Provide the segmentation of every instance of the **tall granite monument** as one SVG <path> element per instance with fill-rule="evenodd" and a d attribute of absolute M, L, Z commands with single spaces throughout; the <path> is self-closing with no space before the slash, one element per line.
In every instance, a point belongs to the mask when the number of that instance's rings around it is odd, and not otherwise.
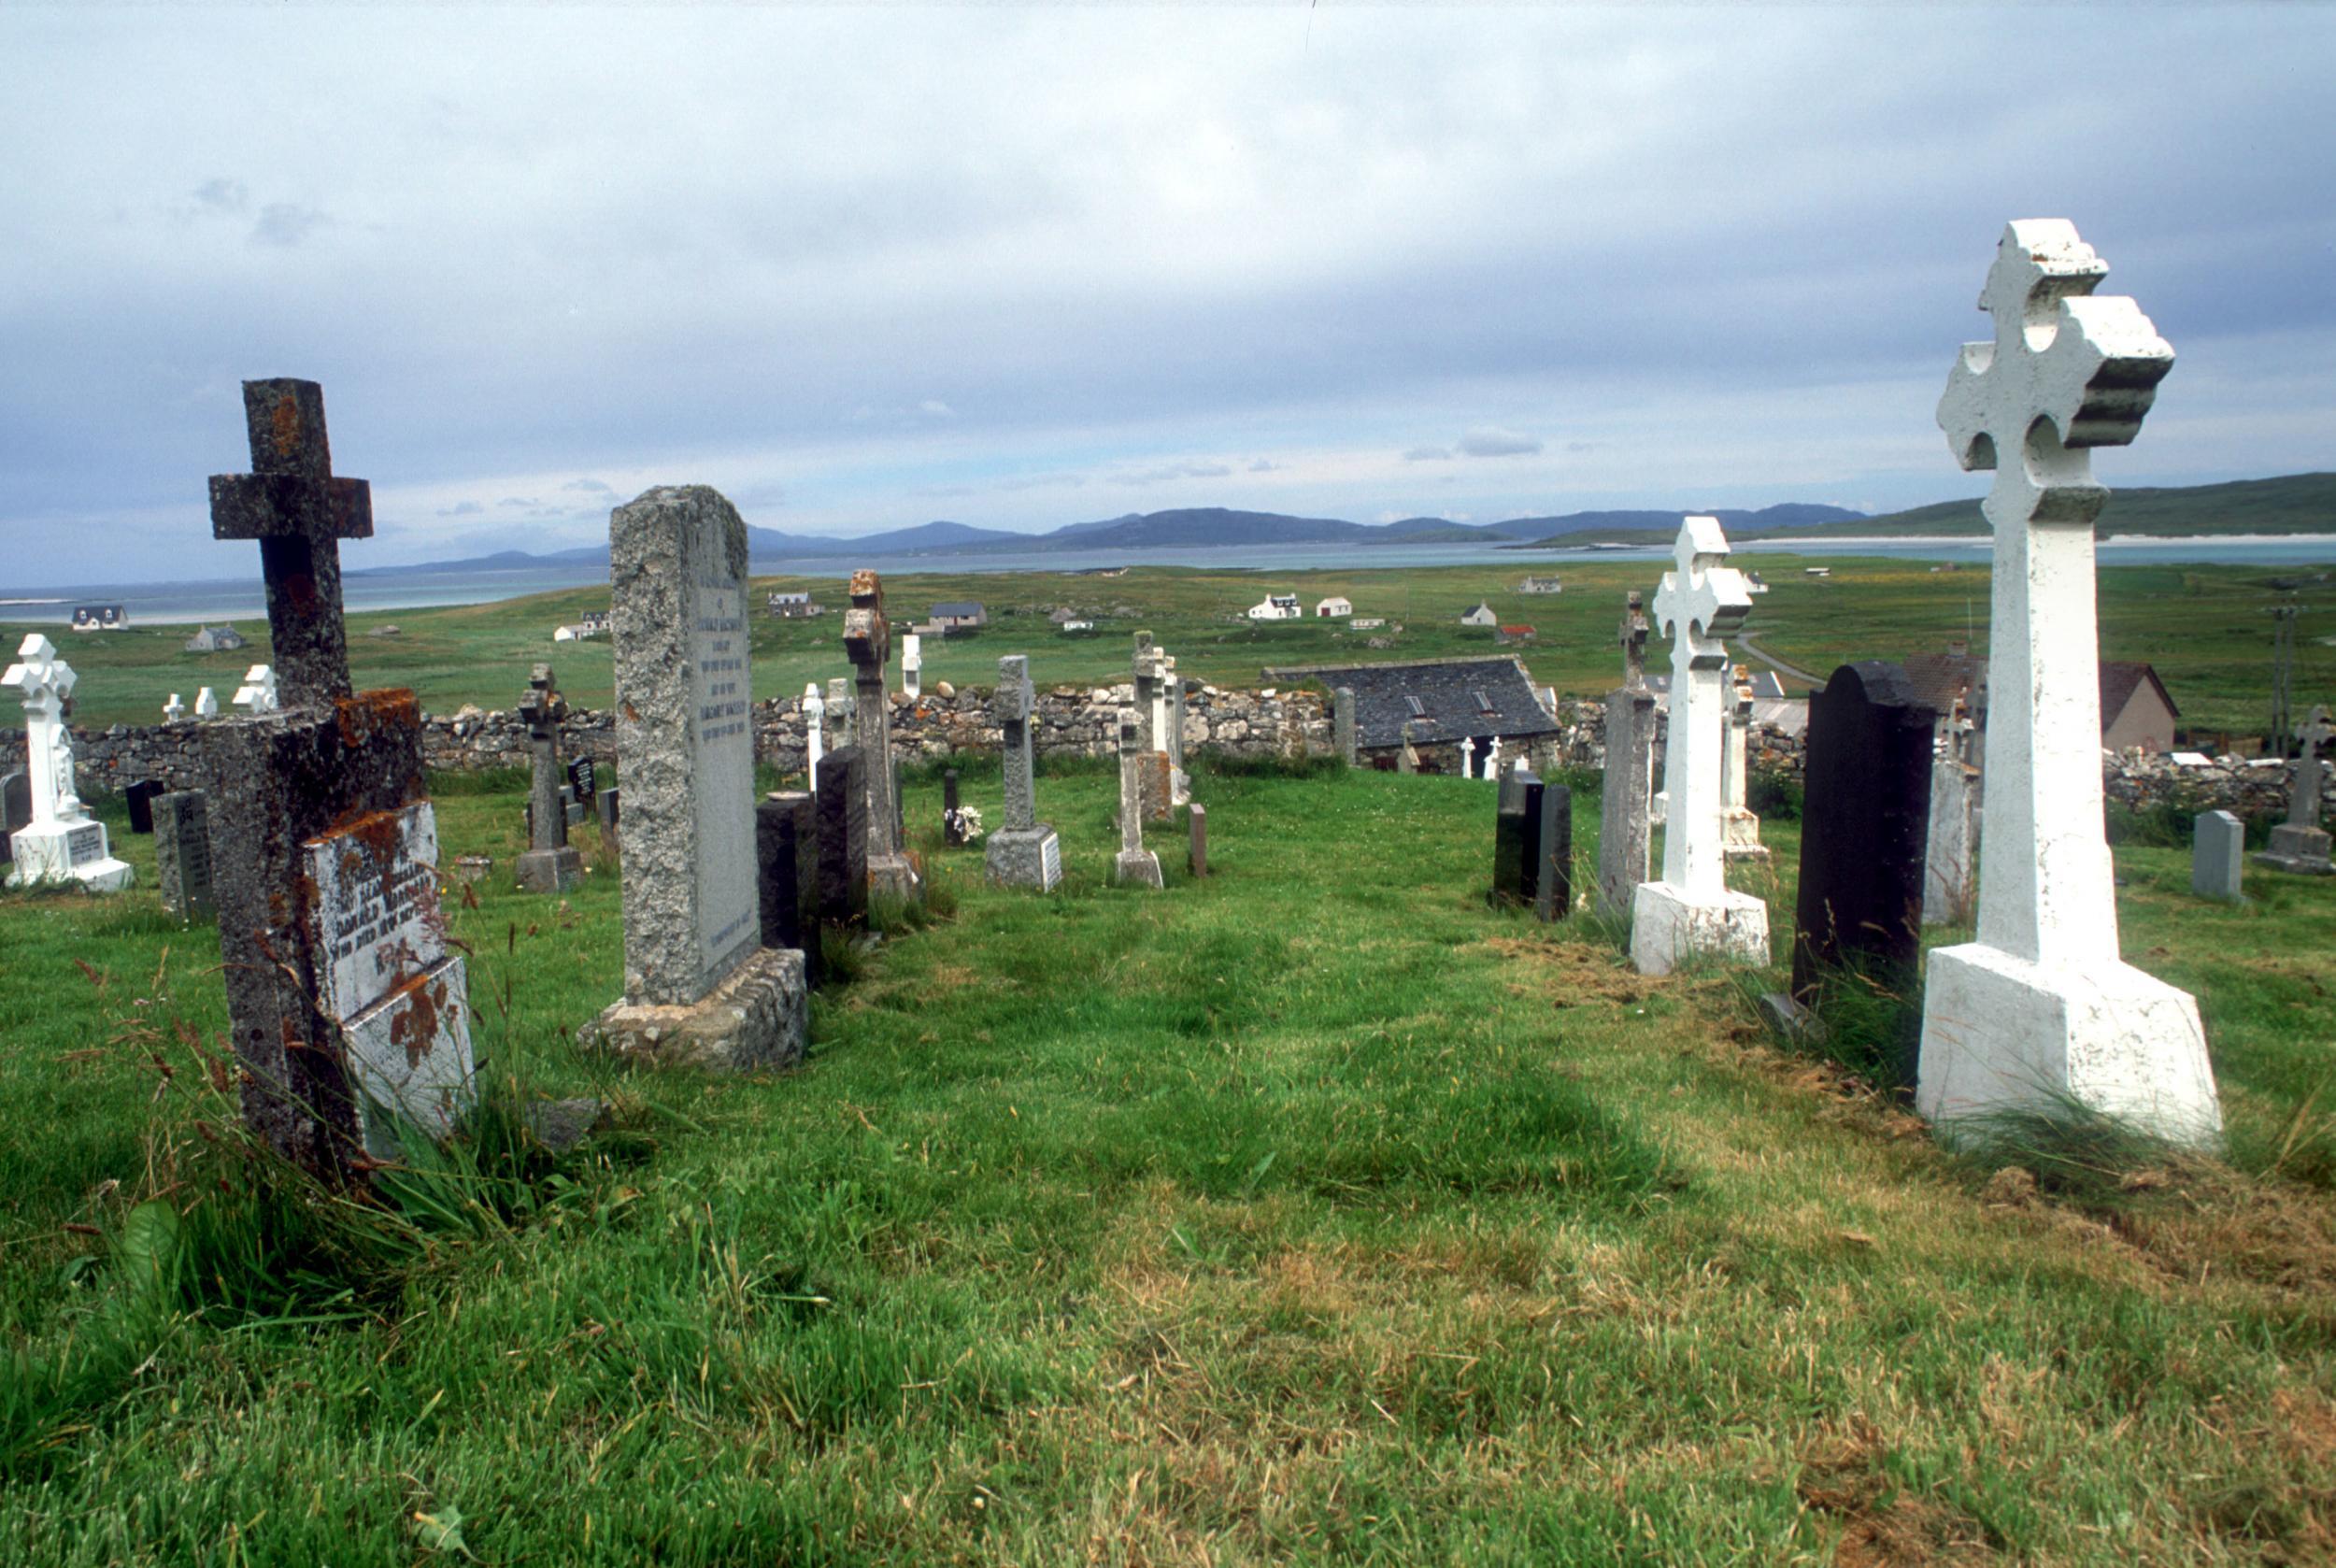
<path fill-rule="evenodd" d="M 1146 815 L 1144 798 L 1144 753 L 1139 723 L 1133 711 L 1122 711 L 1119 720 L 1120 798 L 1119 805 L 1120 848 L 1114 864 L 1114 881 L 1119 884 L 1160 888 L 1165 885 L 1157 854 L 1143 848 L 1143 825 Z"/>
<path fill-rule="evenodd" d="M 1645 651 L 1650 629 L 1638 591 L 1630 592 L 1617 639 L 1626 663 L 1624 684 L 1608 693 L 1605 704 L 1597 905 L 1599 914 L 1613 919 L 1630 911 L 1638 886 L 1649 877 L 1651 835 L 1649 817 L 1657 700 L 1645 678 Z M 1404 751 L 1410 749 L 1407 723 Z"/>
<path fill-rule="evenodd" d="M 1002 729 L 1004 759 L 1004 822 L 988 836 L 984 860 L 989 879 L 1001 884 L 1051 890 L 1061 881 L 1061 872 L 1060 843 L 1052 826 L 1035 820 L 1033 752 L 1031 726 L 1035 714 L 1034 691 L 1028 675 L 1026 655 L 1002 656 L 992 711 Z"/>

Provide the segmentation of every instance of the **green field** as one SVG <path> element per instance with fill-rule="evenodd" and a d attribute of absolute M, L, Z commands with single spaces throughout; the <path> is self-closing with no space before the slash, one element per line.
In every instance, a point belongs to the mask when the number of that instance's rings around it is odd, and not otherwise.
<path fill-rule="evenodd" d="M 985 888 L 977 851 L 940 848 L 933 780 L 911 781 L 911 834 L 950 916 L 890 938 L 813 1006 L 811 1060 L 799 1072 L 734 1080 L 606 1069 L 566 1043 L 620 985 L 619 887 L 606 857 L 565 902 L 509 891 L 522 797 L 509 781 L 438 782 L 445 852 L 495 854 L 499 870 L 453 923 L 471 951 L 479 1048 L 499 1102 L 533 1090 L 608 1097 L 618 1124 L 576 1155 L 408 1177 L 386 1209 L 256 1191 L 188 1045 L 224 1027 L 213 930 L 174 928 L 153 904 L 150 841 L 114 832 L 146 880 L 120 899 L 0 894 L 0 1560 L 12 1563 L 1930 1563 L 2225 1564 L 2326 1561 L 2336 1532 L 2336 1147 L 2329 1105 L 2336 887 L 2256 874 L 2243 909 L 2192 900 L 2180 850 L 2119 848 L 2126 953 L 2201 998 L 2231 1131 L 2229 1162 L 2029 1161 L 2045 1190 L 1944 1153 L 1910 1117 L 1822 1062 L 1772 1048 L 1725 975 L 1644 981 L 1587 922 L 1547 928 L 1486 907 L 1492 791 L 1470 781 L 1363 773 L 1227 774 L 1202 768 L 1216 876 L 1143 893 L 1105 888 L 1116 782 L 1099 769 L 1049 770 L 1039 800 L 1063 834 L 1068 884 L 1050 897 Z M 1789 928 L 1794 824 L 1770 821 L 1778 874 L 1754 873 L 1781 944 Z M 186 1216 L 166 1250 L 136 1205 L 158 1193 Z M 997 818 L 995 769 L 971 766 L 969 798 Z M 1576 801 L 1581 862 L 1594 864 L 1595 799 Z"/>
<path fill-rule="evenodd" d="M 1180 674 L 1221 685 L 1255 687 L 1265 666 L 1494 652 L 1491 632 L 1458 625 L 1460 612 L 1485 598 L 1504 621 L 1533 624 L 1539 641 L 1519 650 L 1537 679 L 1571 695 L 1601 693 L 1619 679 L 1614 634 L 1627 589 L 1652 594 L 1661 569 L 1653 562 L 1568 563 L 1562 595 L 1522 596 L 1512 591 L 1521 575 L 1545 569 L 1522 557 L 1466 566 L 1263 574 L 1157 566 L 1111 579 L 1047 574 L 914 574 L 888 579 L 888 606 L 897 623 L 923 618 L 933 601 L 971 598 L 986 602 L 993 623 L 982 634 L 924 643 L 924 680 L 990 685 L 1000 653 L 1027 652 L 1039 683 L 1104 684 L 1128 678 L 1129 633 L 1150 628 L 1178 659 Z M 2187 724 L 2204 733 L 2257 734 L 2269 724 L 2271 604 L 2295 601 L 2304 606 L 2297 691 L 2304 703 L 2336 699 L 2336 656 L 2313 637 L 2336 605 L 2336 579 L 2275 586 L 2315 572 L 2226 566 L 2126 566 L 2099 573 L 2102 656 L 2154 662 Z M 553 626 L 609 602 L 597 587 L 475 606 L 362 613 L 349 616 L 351 665 L 359 686 L 411 686 L 431 713 L 449 713 L 465 704 L 507 709 L 520 698 L 532 663 L 550 659 L 574 705 L 600 708 L 611 700 L 610 649 L 605 642 L 553 644 Z M 1874 558 L 1824 558 L 1830 579 L 1803 576 L 1815 557 L 1744 557 L 1774 586 L 1757 601 L 1748 628 L 1761 648 L 1786 663 L 1822 675 L 1843 661 L 1934 651 L 1965 635 L 1986 651 L 1989 577 L 1985 567 L 1932 572 L 1926 563 Z M 172 690 L 192 705 L 196 687 L 211 684 L 224 706 L 249 664 L 267 659 L 264 622 L 241 622 L 254 647 L 232 654 L 191 655 L 180 650 L 188 629 L 157 627 L 63 639 L 81 680 L 74 717 L 84 725 L 154 722 Z M 805 682 L 849 673 L 840 648 L 840 586 L 830 579 L 757 578 L 755 601 L 769 588 L 812 588 L 833 613 L 805 621 L 756 619 L 752 651 L 757 696 L 799 695 Z M 1296 592 L 1307 607 L 1334 593 L 1405 629 L 1385 651 L 1336 621 L 1254 623 L 1240 617 L 1269 590 Z M 1065 637 L 1045 619 L 1048 607 L 1064 604 L 1097 611 L 1095 634 Z M 10 647 L 31 627 L 0 625 Z M 395 639 L 368 634 L 394 623 Z"/>

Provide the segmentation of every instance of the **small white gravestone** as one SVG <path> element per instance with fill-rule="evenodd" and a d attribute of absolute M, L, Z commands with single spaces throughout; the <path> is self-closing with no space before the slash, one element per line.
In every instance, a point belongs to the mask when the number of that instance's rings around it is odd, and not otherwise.
<path fill-rule="evenodd" d="M 903 662 L 904 688 L 906 695 L 913 702 L 921 695 L 921 662 L 920 638 L 918 634 L 910 633 L 903 635 Z"/>
<path fill-rule="evenodd" d="M 1772 852 L 1759 842 L 1759 818 L 1747 807 L 1749 743 L 1754 697 L 1745 665 L 1734 665 L 1731 679 L 1726 685 L 1726 741 L 1723 755 L 1723 851 L 1728 861 L 1769 861 Z"/>
<path fill-rule="evenodd" d="M 2215 1143 L 2222 1121 L 2200 1016 L 2191 996 L 2120 961 L 2112 860 L 2103 831 L 2093 524 L 2108 493 L 2090 473 L 2090 449 L 2131 442 L 2174 355 L 2130 298 L 2093 295 L 2108 268 L 2066 221 L 2021 221 L 2006 228 L 1979 305 L 1993 317 L 1994 341 L 1963 346 L 1938 410 L 1939 422 L 1962 467 L 1996 473 L 1984 509 L 1993 530 L 1990 705 L 1976 941 L 1929 954 L 1916 1093 L 1917 1110 L 1941 1126 L 2010 1112 L 2053 1113 L 2071 1102 L 2187 1145 Z"/>
<path fill-rule="evenodd" d="M 24 706 L 32 814 L 26 825 L 9 835 L 11 863 L 7 886 L 78 881 L 93 891 L 114 891 L 130 886 L 135 877 L 132 867 L 111 856 L 106 827 L 89 816 L 76 791 L 71 737 L 63 712 L 78 678 L 45 636 L 31 633 L 21 645 L 17 661 L 0 674 L 0 686 L 16 692 Z"/>
<path fill-rule="evenodd" d="M 163 710 L 165 723 L 175 723 L 183 720 L 186 710 L 178 692 L 173 691 Z"/>
<path fill-rule="evenodd" d="M 1731 549 L 1716 518 L 1691 516 L 1685 518 L 1674 547 L 1676 569 L 1664 575 L 1652 606 L 1657 626 L 1673 637 L 1673 671 L 1664 777 L 1667 810 L 1662 877 L 1638 885 L 1633 893 L 1631 956 L 1638 972 L 1659 976 L 1691 955 L 1708 953 L 1761 962 L 1768 958 L 1767 908 L 1761 900 L 1725 887 L 1722 768 L 1731 705 L 1724 637 L 1738 630 L 1751 606 L 1743 573 L 1724 564 Z"/>
<path fill-rule="evenodd" d="M 218 717 L 219 706 L 213 690 L 207 686 L 199 689 L 194 709 L 197 719 L 209 719 Z"/>
<path fill-rule="evenodd" d="M 824 755 L 823 720 L 826 706 L 816 682 L 806 682 L 802 706 L 805 715 L 807 787 L 813 793 L 817 791 L 819 763 Z"/>
<path fill-rule="evenodd" d="M 255 715 L 279 711 L 280 704 L 276 673 L 270 664 L 255 664 L 248 671 L 245 681 L 233 697 L 233 705 Z"/>
<path fill-rule="evenodd" d="M 1500 775 L 1501 743 L 1498 736 L 1491 737 L 1487 751 L 1481 777 L 1488 781 L 1498 781 Z"/>

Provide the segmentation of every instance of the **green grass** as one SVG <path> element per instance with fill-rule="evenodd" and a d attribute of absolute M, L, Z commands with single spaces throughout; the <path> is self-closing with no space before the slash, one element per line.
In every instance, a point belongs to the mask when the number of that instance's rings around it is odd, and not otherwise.
<path fill-rule="evenodd" d="M 21 1369 L 0 1410 L 32 1435 L 0 1475 L 0 1561 L 17 1562 L 1869 1562 L 2242 1563 L 2324 1555 L 2336 1516 L 2336 1324 L 2325 1066 L 2336 1009 L 2314 975 L 2336 941 L 2336 889 L 2256 877 L 2244 909 L 2190 900 L 2178 850 L 2120 848 L 2128 954 L 2201 994 L 2233 1132 L 2234 1162 L 2121 1187 L 2099 1203 L 2003 1198 L 1891 1106 L 1760 1042 L 1725 974 L 1641 980 L 1602 934 L 1486 908 L 1493 793 L 1457 778 L 1202 772 L 1214 876 L 1195 883 L 1168 836 L 1162 893 L 1108 888 L 1113 780 L 1083 767 L 1042 776 L 1041 810 L 1062 833 L 1068 882 L 1050 896 L 986 888 L 978 850 L 941 848 L 937 785 L 911 781 L 911 836 L 955 914 L 886 939 L 856 983 L 817 998 L 807 1065 L 765 1078 L 610 1071 L 563 1042 L 618 991 L 621 922 L 605 862 L 564 903 L 509 891 L 521 804 L 516 791 L 441 794 L 445 848 L 499 859 L 455 927 L 472 948 L 481 1048 L 497 1081 L 613 1098 L 621 1126 L 555 1169 L 491 1169 L 491 1224 L 433 1177 L 353 1242 L 344 1214 L 244 1211 L 211 1247 L 275 1239 L 319 1281 L 320 1322 L 199 1278 L 158 1307 L 107 1247 L 157 1185 L 214 1171 L 184 1093 L 159 1102 L 140 1053 L 179 1016 L 208 1036 L 223 1026 L 213 932 L 164 922 L 151 895 L 0 897 L 0 1323 Z M 1784 950 L 1795 825 L 1777 822 L 1765 891 Z M 995 770 L 970 764 L 966 797 L 997 820 Z M 1578 850 L 1594 864 L 1595 797 L 1582 797 Z M 200 1181 L 172 1203 L 236 1204 Z M 150 840 L 116 838 L 150 875 Z"/>
<path fill-rule="evenodd" d="M 1614 635 L 1624 591 L 1653 592 L 1661 568 L 1656 562 L 1568 562 L 1562 595 L 1524 597 L 1512 592 L 1522 575 L 1548 569 L 1531 556 L 1514 555 L 1463 566 L 1277 573 L 1146 566 L 1115 579 L 1047 574 L 912 574 L 887 579 L 888 608 L 902 625 L 941 599 L 977 598 L 988 604 L 993 623 L 978 634 L 925 641 L 923 681 L 991 686 L 1000 653 L 1025 652 L 1039 684 L 1101 685 L 1129 678 L 1129 634 L 1149 628 L 1178 659 L 1180 674 L 1224 686 L 1257 687 L 1262 667 L 1498 653 L 1490 631 L 1459 626 L 1461 611 L 1486 598 L 1504 620 L 1535 624 L 1540 640 L 1517 650 L 1537 679 L 1576 696 L 1602 693 L 1619 678 Z M 2099 571 L 2102 656 L 2155 663 L 2187 723 L 2204 732 L 2257 733 L 2269 722 L 2271 604 L 2298 599 L 2306 610 L 2296 690 L 2302 706 L 2327 694 L 2336 667 L 2309 629 L 2336 605 L 2336 580 L 2276 589 L 2278 572 L 2248 567 L 2110 566 Z M 449 714 L 466 703 L 507 710 L 520 698 L 532 663 L 550 660 L 573 704 L 604 709 L 611 700 L 610 647 L 605 642 L 552 644 L 552 627 L 608 603 L 605 588 L 582 588 L 486 606 L 364 612 L 349 616 L 351 665 L 358 686 L 410 686 L 432 713 Z M 1984 566 L 1933 573 L 1925 562 L 1829 557 L 1830 579 L 1806 579 L 1799 556 L 1745 557 L 1773 586 L 1757 604 L 1748 627 L 1762 649 L 1820 677 L 1844 661 L 1939 650 L 1969 631 L 1976 651 L 1986 652 L 1989 577 Z M 192 655 L 180 651 L 187 629 L 157 627 L 64 639 L 78 675 L 77 723 L 156 723 L 165 696 L 211 684 L 225 706 L 247 667 L 268 657 L 264 621 L 238 622 L 254 646 L 232 654 Z M 839 612 L 806 621 L 756 617 L 751 643 L 756 696 L 799 695 L 806 682 L 845 674 Z M 1388 650 L 1335 621 L 1247 622 L 1240 614 L 1269 588 L 1297 592 L 1306 606 L 1333 593 L 1406 628 Z M 1047 608 L 1065 603 L 1095 613 L 1095 634 L 1065 637 L 1046 620 Z M 757 578 L 756 590 L 808 587 L 834 607 L 842 599 L 833 579 Z M 10 648 L 31 627 L 0 625 Z M 390 623 L 401 629 L 394 639 L 367 634 Z"/>

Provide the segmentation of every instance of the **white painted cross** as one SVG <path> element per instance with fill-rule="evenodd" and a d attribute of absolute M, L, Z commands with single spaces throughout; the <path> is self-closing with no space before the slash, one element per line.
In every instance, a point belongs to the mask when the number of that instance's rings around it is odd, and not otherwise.
<path fill-rule="evenodd" d="M 807 682 L 803 700 L 806 729 L 806 746 L 808 788 L 815 793 L 818 788 L 819 765 L 824 754 L 823 719 L 826 706 L 822 698 L 817 682 Z"/>
<path fill-rule="evenodd" d="M 208 719 L 218 717 L 219 706 L 213 690 L 207 686 L 199 689 L 194 709 L 197 719 Z"/>
<path fill-rule="evenodd" d="M 244 685 L 238 689 L 233 699 L 233 704 L 254 715 L 278 711 L 280 706 L 276 675 L 271 665 L 255 663 L 247 673 Z"/>
<path fill-rule="evenodd" d="M 1664 574 L 1652 606 L 1654 624 L 1672 637 L 1672 675 L 1664 769 L 1664 855 L 1661 879 L 1639 885 L 1633 895 L 1632 960 L 1639 972 L 1660 976 L 1692 953 L 1714 952 L 1761 962 L 1767 957 L 1767 907 L 1759 899 L 1726 889 L 1723 830 L 1723 758 L 1729 721 L 1725 638 L 1739 630 L 1751 606 L 1744 574 L 1725 564 L 1731 548 L 1716 519 L 1692 515 L 1684 520 L 1674 546 L 1675 570 Z"/>
<path fill-rule="evenodd" d="M 27 732 L 28 774 L 32 791 L 32 825 L 81 820 L 86 815 L 76 792 L 70 734 L 64 721 L 64 706 L 78 680 L 71 666 L 56 656 L 56 649 L 43 634 L 29 634 L 19 648 L 18 660 L 0 674 L 0 685 L 17 693 L 23 705 Z"/>
<path fill-rule="evenodd" d="M 1963 346 L 1938 409 L 1938 421 L 1962 467 L 1996 473 L 1983 509 L 1993 529 L 1987 823 L 1982 841 L 1977 941 L 1930 955 L 1916 1105 L 1936 1121 L 2009 1109 L 2049 1109 L 2070 1099 L 2187 1142 L 2212 1141 L 2220 1117 L 2195 1004 L 2184 993 L 2120 962 L 2111 856 L 2103 834 L 2093 524 L 2108 494 L 2090 471 L 2090 449 L 2131 442 L 2174 355 L 2131 298 L 2093 295 L 2108 267 L 2065 220 L 2033 220 L 2008 225 L 1979 303 L 1993 318 L 1994 340 Z"/>
<path fill-rule="evenodd" d="M 904 685 L 906 695 L 913 701 L 920 695 L 921 675 L 920 637 L 918 634 L 910 633 L 903 636 L 903 657 Z"/>
<path fill-rule="evenodd" d="M 175 723 L 183 719 L 186 710 L 178 692 L 173 691 L 164 708 L 164 716 L 166 723 Z"/>

